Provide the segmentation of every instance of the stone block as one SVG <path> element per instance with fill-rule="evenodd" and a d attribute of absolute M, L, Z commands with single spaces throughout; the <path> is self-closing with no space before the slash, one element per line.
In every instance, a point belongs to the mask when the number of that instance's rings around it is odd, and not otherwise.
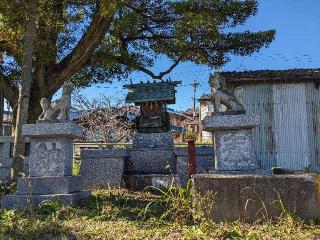
<path fill-rule="evenodd" d="M 81 177 L 81 183 L 82 189 L 104 188 L 113 187 L 120 187 L 122 177 L 124 169 L 124 157 L 99 157 L 97 158 L 82 158 L 81 161 L 80 173 Z M 98 154 L 96 155 L 102 156 L 102 154 Z M 99 149 L 95 151 L 100 151 Z"/>
<path fill-rule="evenodd" d="M 208 117 L 205 117 L 203 121 L 203 125 L 204 131 L 212 132 L 216 130 L 225 130 L 236 129 L 234 130 L 243 129 L 251 129 L 259 125 L 260 123 L 260 116 L 258 115 L 254 115 L 240 114 L 238 115 L 216 115 Z"/>
<path fill-rule="evenodd" d="M 24 170 L 25 176 L 29 176 L 29 170 L 30 160 L 30 156 L 25 156 L 24 159 Z"/>
<path fill-rule="evenodd" d="M 11 168 L 13 163 L 13 159 L 11 158 L 0 158 L 0 168 Z"/>
<path fill-rule="evenodd" d="M 56 137 L 55 138 L 51 137 L 42 137 L 40 138 L 32 138 L 31 145 L 31 152 L 29 166 L 29 174 L 31 177 L 50 176 L 72 176 L 73 160 L 73 140 L 71 139 Z"/>
<path fill-rule="evenodd" d="M 150 149 L 147 148 L 143 149 L 131 149 L 129 153 L 129 158 L 126 162 L 125 169 L 126 174 L 167 174 L 176 172 L 176 159 L 174 153 L 174 149 L 162 149 L 164 148 L 156 149 Z"/>
<path fill-rule="evenodd" d="M 0 168 L 0 181 L 7 182 L 5 181 L 9 181 L 12 178 L 13 174 L 13 169 L 11 168 Z"/>
<path fill-rule="evenodd" d="M 30 207 L 34 208 L 38 208 L 43 201 L 48 200 L 55 201 L 59 201 L 65 204 L 70 205 L 75 205 L 86 199 L 90 196 L 90 192 L 86 191 L 82 191 L 80 192 L 73 193 L 67 194 L 62 194 L 40 195 L 6 195 L 2 197 L 1 202 L 1 207 L 4 209 L 25 209 Z"/>
<path fill-rule="evenodd" d="M 136 133 L 133 137 L 133 141 L 132 148 L 135 149 L 151 148 L 151 149 L 155 148 L 156 149 L 162 148 L 166 149 L 169 148 L 173 148 L 174 144 L 174 140 L 172 134 L 173 133 L 167 132 L 165 133 Z"/>
<path fill-rule="evenodd" d="M 214 195 L 204 207 L 204 211 L 208 217 L 216 221 L 234 221 L 240 219 L 249 222 L 256 220 L 261 217 L 261 209 L 268 212 L 269 217 L 278 218 L 283 212 L 280 205 L 280 200 L 284 204 L 285 210 L 297 214 L 303 219 L 320 218 L 320 196 L 319 192 L 320 180 L 320 176 L 313 174 L 281 175 L 265 175 L 241 174 L 237 175 L 225 174 L 198 174 L 193 176 L 194 183 L 193 187 L 195 192 L 195 200 L 200 196 L 205 196 L 208 192 L 213 191 Z M 213 210 L 207 207 L 213 205 Z M 263 203 L 267 209 L 264 209 Z"/>
<path fill-rule="evenodd" d="M 81 127 L 72 123 L 41 123 L 39 124 L 27 124 L 23 125 L 22 130 L 22 135 L 30 137 L 47 137 L 51 138 L 58 137 L 63 137 L 73 139 L 82 137 L 83 131 Z"/>
<path fill-rule="evenodd" d="M 13 140 L 14 140 L 12 136 L 0 136 L 0 158 L 10 158 L 12 157 L 12 153 L 11 155 Z"/>
<path fill-rule="evenodd" d="M 81 176 L 69 176 L 65 177 L 37 177 L 19 178 L 17 184 L 17 195 L 38 195 L 57 194 L 61 194 L 72 193 L 80 191 L 80 186 Z"/>
<path fill-rule="evenodd" d="M 81 159 L 94 158 L 118 158 L 127 157 L 129 156 L 128 149 L 114 149 L 110 150 L 106 149 L 96 150 L 98 149 L 89 149 L 87 150 L 81 150 L 81 151 L 80 155 Z"/>
<path fill-rule="evenodd" d="M 257 164 L 255 151 L 253 143 L 253 137 L 251 129 L 245 129 L 241 130 L 217 130 L 213 133 L 215 158 L 215 170 L 222 171 L 232 171 L 253 170 L 257 168 Z"/>

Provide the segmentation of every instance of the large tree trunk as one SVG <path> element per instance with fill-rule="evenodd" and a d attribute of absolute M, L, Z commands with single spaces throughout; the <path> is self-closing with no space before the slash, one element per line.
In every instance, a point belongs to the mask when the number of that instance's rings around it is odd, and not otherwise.
<path fill-rule="evenodd" d="M 13 155 L 14 161 L 13 165 L 14 175 L 14 179 L 17 178 L 19 173 L 23 171 L 23 159 L 25 147 L 25 140 L 22 134 L 22 125 L 27 123 L 28 119 L 28 111 L 29 105 L 30 91 L 32 80 L 32 75 L 33 67 L 32 60 L 34 48 L 34 44 L 36 28 L 36 16 L 37 0 L 30 0 L 27 4 L 27 21 L 23 49 L 22 79 L 19 91 L 19 96 L 17 114 L 16 120 L 15 135 Z"/>

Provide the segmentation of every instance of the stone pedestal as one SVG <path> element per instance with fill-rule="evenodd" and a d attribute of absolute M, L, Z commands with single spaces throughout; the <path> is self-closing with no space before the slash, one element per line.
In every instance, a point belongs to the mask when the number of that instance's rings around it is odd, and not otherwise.
<path fill-rule="evenodd" d="M 174 143 L 172 134 L 169 132 L 164 133 L 137 133 L 133 138 L 133 144 L 132 148 L 129 152 L 129 159 L 126 164 L 125 169 L 127 174 L 169 174 L 175 172 L 176 166 L 176 161 L 174 153 Z"/>
<path fill-rule="evenodd" d="M 260 124 L 260 116 L 256 115 L 248 115 L 240 114 L 238 115 L 217 115 L 206 117 L 203 121 L 204 130 L 207 131 L 212 132 L 214 147 L 214 153 L 215 167 L 214 171 L 248 171 L 257 169 L 257 162 L 253 142 L 252 129 L 256 127 Z"/>
<path fill-rule="evenodd" d="M 23 177 L 18 179 L 16 195 L 5 195 L 2 199 L 1 207 L 6 209 L 13 208 L 37 207 L 43 201 L 47 199 L 55 200 L 59 200 L 67 204 L 75 204 L 81 200 L 89 196 L 89 192 L 82 192 L 80 186 L 80 176 L 76 177 L 72 176 L 73 158 L 73 139 L 82 136 L 82 129 L 77 125 L 70 123 L 43 123 L 39 124 L 28 124 L 23 126 L 22 134 L 30 138 L 31 144 L 31 150 L 29 168 L 29 177 Z"/>
<path fill-rule="evenodd" d="M 124 170 L 124 163 L 128 156 L 128 149 L 117 149 L 113 150 L 81 150 L 81 164 L 80 171 L 82 187 L 83 189 L 106 188 L 116 188 L 120 187 L 123 174 Z"/>
<path fill-rule="evenodd" d="M 11 154 L 11 147 L 13 143 L 13 137 L 9 136 L 0 136 L 0 181 L 6 182 L 7 181 L 11 179 L 12 177 L 13 170 L 12 169 L 13 160 Z"/>

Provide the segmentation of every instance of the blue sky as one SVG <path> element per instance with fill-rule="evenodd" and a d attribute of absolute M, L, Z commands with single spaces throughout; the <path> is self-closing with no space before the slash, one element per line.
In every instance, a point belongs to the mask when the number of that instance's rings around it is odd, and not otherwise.
<path fill-rule="evenodd" d="M 273 29 L 277 30 L 276 38 L 269 48 L 263 49 L 258 53 L 248 57 L 232 57 L 230 62 L 222 69 L 225 71 L 238 71 L 268 69 L 314 68 L 320 67 L 320 0 L 259 0 L 260 4 L 259 13 L 248 21 L 245 25 L 240 27 L 239 30 L 248 30 L 255 31 Z M 169 106 L 177 110 L 183 110 L 192 106 L 192 89 L 191 85 L 195 80 L 201 84 L 197 91 L 197 97 L 199 97 L 204 93 L 208 93 L 210 89 L 207 82 L 209 74 L 211 70 L 204 66 L 196 65 L 192 63 L 183 63 L 176 68 L 169 76 L 174 80 L 179 80 L 183 82 L 177 89 L 177 104 Z M 88 97 L 95 97 L 103 94 L 120 98 L 125 98 L 126 90 L 122 89 L 122 85 L 127 82 L 124 81 L 113 83 L 93 86 L 80 91 Z M 154 69 L 156 73 L 164 69 L 170 64 L 165 57 L 161 57 Z M 135 73 L 131 75 L 132 82 L 137 82 L 151 80 L 147 75 L 140 73 Z"/>

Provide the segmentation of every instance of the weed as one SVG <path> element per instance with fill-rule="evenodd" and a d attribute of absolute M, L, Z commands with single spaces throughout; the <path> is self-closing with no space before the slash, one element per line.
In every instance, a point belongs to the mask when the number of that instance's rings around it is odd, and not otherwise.
<path fill-rule="evenodd" d="M 61 201 L 53 201 L 48 199 L 44 201 L 43 201 L 40 206 L 39 209 L 39 213 L 49 218 L 56 219 L 61 219 L 64 217 L 66 210 L 66 209 Z"/>
<path fill-rule="evenodd" d="M 14 181 L 4 182 L 0 181 L 0 197 L 4 195 L 11 194 L 15 193 L 16 191 L 16 182 Z"/>
<path fill-rule="evenodd" d="M 194 194 L 192 190 L 192 180 L 188 180 L 186 188 L 184 188 L 176 184 L 172 184 L 167 190 L 163 190 L 159 188 L 151 186 L 147 188 L 149 189 L 156 190 L 161 195 L 162 199 L 165 209 L 164 213 L 161 215 L 160 220 L 169 219 L 178 223 L 195 223 L 204 220 L 206 214 L 204 212 L 204 203 L 207 211 L 212 209 L 212 205 L 208 204 L 209 203 L 208 199 L 212 199 L 212 194 L 209 192 L 207 196 L 203 197 L 198 196 L 194 202 Z M 143 213 L 146 214 L 151 206 L 156 203 L 152 200 L 145 208 Z"/>
<path fill-rule="evenodd" d="M 249 224 L 239 221 L 230 223 L 222 222 L 213 222 L 207 219 L 187 221 L 181 217 L 179 221 L 173 218 L 173 212 L 160 221 L 161 217 L 167 212 L 172 205 L 164 197 L 150 193 L 132 192 L 121 189 L 119 190 L 98 190 L 93 192 L 93 196 L 80 207 L 68 207 L 56 202 L 46 202 L 39 211 L 29 212 L 22 212 L 15 210 L 0 210 L 0 239 L 90 239 L 144 239 L 148 240 L 159 239 L 191 239 L 197 240 L 222 239 L 244 239 L 248 240 L 263 239 L 290 239 L 309 240 L 320 234 L 320 226 L 313 223 L 308 224 L 299 219 L 294 218 L 288 219 L 284 213 L 280 221 L 274 222 L 269 221 Z M 144 211 L 150 202 L 155 202 L 148 208 L 146 217 L 138 213 Z M 189 204 L 191 211 L 196 214 L 195 202 Z M 207 206 L 204 201 L 198 204 L 206 208 Z M 191 196 L 191 188 L 190 192 L 185 194 Z M 174 200 L 176 206 L 179 200 Z M 183 211 L 178 209 L 180 213 Z"/>
<path fill-rule="evenodd" d="M 81 161 L 78 159 L 74 159 L 74 163 L 72 171 L 73 176 L 77 176 L 79 174 L 80 170 Z"/>

